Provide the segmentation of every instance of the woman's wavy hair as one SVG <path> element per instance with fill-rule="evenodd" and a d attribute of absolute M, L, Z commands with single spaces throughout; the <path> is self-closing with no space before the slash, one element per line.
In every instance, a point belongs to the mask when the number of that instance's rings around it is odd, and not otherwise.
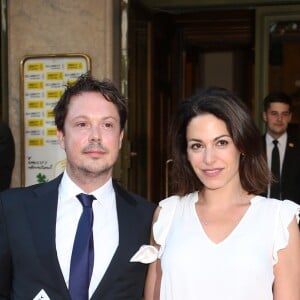
<path fill-rule="evenodd" d="M 196 175 L 187 158 L 187 144 L 186 133 L 188 124 L 194 117 L 204 114 L 211 114 L 224 121 L 228 131 L 237 149 L 241 152 L 239 168 L 239 173 L 242 187 L 249 193 L 260 194 L 266 190 L 267 186 L 271 179 L 271 177 L 265 157 L 261 135 L 253 120 L 249 110 L 243 102 L 236 96 L 226 89 L 217 87 L 212 87 L 207 89 L 197 91 L 195 94 L 181 102 L 172 123 L 170 135 L 171 139 L 171 150 L 173 162 L 171 176 L 171 188 L 172 194 L 183 195 L 193 192 L 197 190 L 202 190 L 203 184 Z"/>

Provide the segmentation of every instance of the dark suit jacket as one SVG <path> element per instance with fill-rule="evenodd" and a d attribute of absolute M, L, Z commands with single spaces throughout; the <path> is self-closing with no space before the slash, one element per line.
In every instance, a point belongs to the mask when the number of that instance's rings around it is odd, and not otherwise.
<path fill-rule="evenodd" d="M 55 240 L 56 214 L 57 210 L 58 188 L 61 176 L 48 183 L 40 184 L 25 188 L 9 189 L 0 194 L 0 299 L 23 300 L 32 299 L 43 289 L 51 300 L 71 300 L 59 264 L 56 251 Z M 143 290 L 145 277 L 147 269 L 147 265 L 139 263 L 130 263 L 129 260 L 142 244 L 149 244 L 149 237 L 155 205 L 136 195 L 124 190 L 114 182 L 119 226 L 119 245 L 104 276 L 91 299 L 98 300 L 141 299 Z M 102 245 L 105 247 L 105 240 Z"/>
<path fill-rule="evenodd" d="M 0 123 L 0 191 L 1 191 L 10 187 L 12 173 L 14 165 L 15 159 L 15 149 L 14 140 L 10 129 L 5 123 L 1 122 Z"/>
<path fill-rule="evenodd" d="M 282 167 L 281 178 L 281 187 L 282 199 L 287 199 L 292 200 L 300 205 L 300 143 L 299 139 L 294 138 L 288 135 L 286 149 Z M 263 144 L 266 152 L 266 145 L 265 136 L 263 136 Z"/>

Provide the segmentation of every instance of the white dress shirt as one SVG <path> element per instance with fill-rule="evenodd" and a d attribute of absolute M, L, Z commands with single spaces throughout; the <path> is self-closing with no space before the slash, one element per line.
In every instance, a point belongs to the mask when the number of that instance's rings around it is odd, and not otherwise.
<path fill-rule="evenodd" d="M 98 199 L 93 201 L 93 207 L 94 219 L 93 228 L 94 250 L 94 266 L 89 289 L 89 297 L 91 297 L 101 280 L 115 252 L 119 242 L 119 235 L 115 193 L 112 184 L 111 179 L 101 187 L 91 193 Z M 72 250 L 78 223 L 80 217 L 82 212 L 82 206 L 76 195 L 83 192 L 70 178 L 65 170 L 59 188 L 57 213 L 56 228 L 56 249 L 59 262 L 67 287 L 69 286 L 69 274 Z"/>
<path fill-rule="evenodd" d="M 281 174 L 283 162 L 286 148 L 287 140 L 287 133 L 285 132 L 284 134 L 277 139 L 278 143 L 277 146 L 278 146 L 280 161 L 280 172 Z M 270 171 L 271 169 L 272 151 L 274 147 L 273 140 L 275 139 L 267 133 L 266 136 L 266 145 L 267 161 Z M 268 189 L 268 195 L 270 195 L 270 186 Z"/>

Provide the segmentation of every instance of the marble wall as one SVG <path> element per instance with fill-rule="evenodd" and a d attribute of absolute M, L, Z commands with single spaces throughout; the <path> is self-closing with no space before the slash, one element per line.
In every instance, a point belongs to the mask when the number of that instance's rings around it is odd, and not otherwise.
<path fill-rule="evenodd" d="M 16 143 L 16 162 L 13 176 L 12 187 L 20 186 L 22 170 L 21 165 L 21 143 L 22 139 L 21 124 L 20 78 L 20 64 L 23 58 L 28 55 L 82 53 L 89 55 L 91 59 L 92 74 L 99 79 L 110 78 L 118 82 L 118 60 L 119 5 L 119 1 L 115 0 L 21 0 L 9 0 L 7 10 L 8 34 L 8 75 L 9 105 L 9 117 L 10 123 Z"/>

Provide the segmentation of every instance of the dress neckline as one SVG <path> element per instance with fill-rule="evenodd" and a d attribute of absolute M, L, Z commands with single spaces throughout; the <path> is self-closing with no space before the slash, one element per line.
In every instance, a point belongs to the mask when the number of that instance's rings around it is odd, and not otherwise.
<path fill-rule="evenodd" d="M 223 239 L 218 242 L 214 242 L 208 235 L 198 216 L 196 209 L 196 204 L 198 201 L 198 192 L 195 192 L 193 196 L 192 197 L 192 207 L 194 216 L 196 219 L 198 225 L 202 233 L 212 246 L 220 246 L 225 243 L 232 238 L 239 229 L 243 224 L 253 209 L 253 205 L 259 200 L 259 196 L 255 196 L 250 199 L 250 204 L 241 218 L 234 228 L 230 231 L 228 235 L 226 235 L 224 239 Z"/>

